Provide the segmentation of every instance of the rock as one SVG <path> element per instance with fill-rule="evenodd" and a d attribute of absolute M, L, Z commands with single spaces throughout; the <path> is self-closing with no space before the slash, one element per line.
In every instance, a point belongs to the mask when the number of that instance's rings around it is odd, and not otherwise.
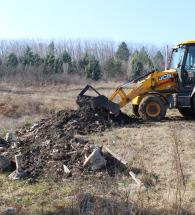
<path fill-rule="evenodd" d="M 7 147 L 8 144 L 7 141 L 1 138 L 0 139 L 0 147 Z"/>
<path fill-rule="evenodd" d="M 4 171 L 10 168 L 11 164 L 9 160 L 9 159 L 2 155 L 0 155 L 0 171 Z"/>
<path fill-rule="evenodd" d="M 34 130 L 39 127 L 40 127 L 39 123 L 36 123 L 32 125 L 30 129 L 30 132 Z"/>
<path fill-rule="evenodd" d="M 15 170 L 15 171 L 11 173 L 8 177 L 10 180 L 21 180 L 27 178 L 29 174 L 27 173 L 29 172 L 25 171 L 20 172 L 17 170 Z"/>
<path fill-rule="evenodd" d="M 100 169 L 105 166 L 106 166 L 106 161 L 104 157 L 102 155 L 101 149 L 100 147 L 96 147 L 93 151 L 86 159 L 83 165 L 84 168 L 90 161 L 91 165 L 91 169 L 95 171 Z"/>
<path fill-rule="evenodd" d="M 94 154 L 91 160 L 92 166 L 91 165 L 92 170 L 96 171 L 97 170 L 101 169 L 101 168 L 106 166 L 106 161 L 104 157 L 102 155 L 101 150 L 99 147 Z"/>
<path fill-rule="evenodd" d="M 0 145 L 0 153 L 7 151 L 6 150 L 6 148 L 5 147 L 1 147 Z"/>
<path fill-rule="evenodd" d="M 17 209 L 13 207 L 9 207 L 5 209 L 5 211 L 1 214 L 4 215 L 13 215 L 17 213 Z"/>
<path fill-rule="evenodd" d="M 13 137 L 13 133 L 12 132 L 8 132 L 5 137 L 5 139 L 10 145 L 12 143 Z"/>
<path fill-rule="evenodd" d="M 2 152 L 1 155 L 5 157 L 9 156 L 8 155 L 8 152 L 6 151 L 4 152 Z"/>
<path fill-rule="evenodd" d="M 16 169 L 18 172 L 22 172 L 22 155 L 20 154 L 16 155 L 15 155 Z"/>
<path fill-rule="evenodd" d="M 66 178 L 67 177 L 71 175 L 71 172 L 68 167 L 64 164 L 63 167 Z"/>

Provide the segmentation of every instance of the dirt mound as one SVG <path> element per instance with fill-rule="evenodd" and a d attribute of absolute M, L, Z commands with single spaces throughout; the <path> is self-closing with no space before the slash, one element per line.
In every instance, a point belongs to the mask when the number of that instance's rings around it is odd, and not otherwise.
<path fill-rule="evenodd" d="M 65 164 L 71 171 L 75 175 L 82 175 L 84 170 L 83 167 L 83 163 L 85 159 L 85 155 L 91 153 L 94 147 L 94 144 L 78 136 L 80 135 L 84 135 L 95 132 L 100 132 L 112 126 L 116 126 L 133 121 L 124 114 L 117 118 L 99 110 L 93 110 L 88 106 L 84 106 L 76 110 L 64 110 L 52 115 L 46 119 L 44 119 L 35 124 L 29 129 L 24 128 L 17 132 L 18 139 L 8 150 L 8 154 L 11 159 L 14 159 L 14 155 L 22 153 L 23 169 L 29 173 L 32 178 L 52 176 L 56 178 L 60 178 L 64 176 L 63 164 Z M 106 163 L 110 165 L 110 161 Z"/>

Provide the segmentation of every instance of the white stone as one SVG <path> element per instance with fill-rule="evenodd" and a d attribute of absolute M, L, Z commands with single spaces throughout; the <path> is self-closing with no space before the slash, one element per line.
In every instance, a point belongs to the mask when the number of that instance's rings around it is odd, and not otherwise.
<path fill-rule="evenodd" d="M 9 143 L 11 143 L 13 139 L 13 133 L 12 132 L 8 132 L 5 137 L 5 140 Z"/>
<path fill-rule="evenodd" d="M 8 177 L 10 180 L 20 180 L 26 178 L 28 175 L 29 174 L 25 171 L 20 172 L 16 170 L 15 171 L 11 173 Z"/>
<path fill-rule="evenodd" d="M 70 176 L 71 172 L 68 167 L 64 164 L 63 166 L 64 172 L 67 177 Z"/>

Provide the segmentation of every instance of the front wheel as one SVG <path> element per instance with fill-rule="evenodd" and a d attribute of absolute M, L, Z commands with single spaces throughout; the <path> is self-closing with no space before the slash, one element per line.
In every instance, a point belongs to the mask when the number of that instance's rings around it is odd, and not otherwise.
<path fill-rule="evenodd" d="M 149 95 L 145 97 L 144 97 L 141 102 L 139 106 L 139 110 L 138 111 L 141 118 L 145 120 L 155 121 L 159 121 L 163 119 L 165 117 L 167 109 L 165 102 L 158 96 L 153 95 Z"/>

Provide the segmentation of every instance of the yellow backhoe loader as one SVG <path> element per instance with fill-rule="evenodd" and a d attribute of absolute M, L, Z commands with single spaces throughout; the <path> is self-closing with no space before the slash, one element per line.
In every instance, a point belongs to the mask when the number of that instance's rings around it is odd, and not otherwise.
<path fill-rule="evenodd" d="M 77 98 L 77 103 L 80 104 L 83 97 L 88 97 L 84 95 L 87 90 L 90 89 L 94 90 L 98 95 L 97 97 L 90 97 L 90 103 L 92 107 L 100 107 L 117 116 L 120 112 L 120 109 L 131 102 L 134 114 L 145 120 L 149 120 L 160 121 L 165 117 L 167 108 L 177 108 L 184 117 L 195 117 L 195 40 L 189 40 L 181 43 L 172 49 L 172 53 L 168 69 L 164 71 L 153 71 L 145 75 L 116 88 L 116 89 L 108 98 L 101 94 L 91 86 L 87 85 L 80 93 Z M 132 83 L 135 83 L 132 88 Z"/>

